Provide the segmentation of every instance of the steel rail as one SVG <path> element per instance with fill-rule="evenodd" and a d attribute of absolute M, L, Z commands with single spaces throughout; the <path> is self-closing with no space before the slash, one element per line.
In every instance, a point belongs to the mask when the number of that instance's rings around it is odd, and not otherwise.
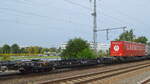
<path fill-rule="evenodd" d="M 73 76 L 71 77 L 62 78 L 53 80 L 45 81 L 41 83 L 38 84 L 59 84 L 63 83 L 68 84 L 66 83 L 79 84 L 86 84 L 93 81 L 99 80 L 110 77 L 121 74 L 132 71 L 146 67 L 150 66 L 150 62 L 149 62 L 147 63 L 146 63 L 135 65 L 130 66 L 121 68 L 114 69 L 102 71 L 94 72 L 86 74 Z M 103 74 L 109 73 L 112 72 L 110 73 L 115 72 L 112 74 L 102 76 L 100 75 Z M 116 72 L 116 71 L 120 71 L 121 72 Z M 124 71 L 121 71 L 122 70 Z"/>

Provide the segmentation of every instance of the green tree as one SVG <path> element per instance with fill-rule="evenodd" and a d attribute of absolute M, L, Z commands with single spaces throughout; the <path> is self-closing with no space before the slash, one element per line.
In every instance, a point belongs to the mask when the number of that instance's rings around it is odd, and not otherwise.
<path fill-rule="evenodd" d="M 36 54 L 40 53 L 41 49 L 40 47 L 36 46 L 33 47 L 33 52 Z"/>
<path fill-rule="evenodd" d="M 20 51 L 20 53 L 27 53 L 26 49 L 25 48 L 21 48 Z"/>
<path fill-rule="evenodd" d="M 34 53 L 34 50 L 32 46 L 26 48 L 27 53 L 32 54 Z"/>
<path fill-rule="evenodd" d="M 41 53 L 49 52 L 49 49 L 47 48 L 42 48 Z"/>
<path fill-rule="evenodd" d="M 150 42 L 146 43 L 150 46 Z"/>
<path fill-rule="evenodd" d="M 133 30 L 129 30 L 131 31 L 127 31 L 123 33 L 119 36 L 120 37 L 115 40 L 117 41 L 134 41 L 135 37 L 134 32 L 133 34 Z"/>
<path fill-rule="evenodd" d="M 62 50 L 60 46 L 57 50 L 57 51 L 59 54 Z"/>
<path fill-rule="evenodd" d="M 3 61 L 7 61 L 11 60 L 11 57 L 9 56 L 3 56 L 1 60 Z"/>
<path fill-rule="evenodd" d="M 120 37 L 115 40 L 118 41 L 129 41 L 141 43 L 147 44 L 148 40 L 145 36 L 136 37 L 133 32 L 133 30 L 129 30 L 131 31 L 127 31 L 123 33 L 119 36 Z"/>
<path fill-rule="evenodd" d="M 35 46 L 31 46 L 26 48 L 27 53 L 33 54 L 37 54 L 41 52 L 41 47 Z"/>
<path fill-rule="evenodd" d="M 103 57 L 107 56 L 107 52 L 101 50 L 97 53 L 100 54 L 99 57 Z"/>
<path fill-rule="evenodd" d="M 53 47 L 48 50 L 51 52 L 57 52 L 57 48 Z"/>
<path fill-rule="evenodd" d="M 97 57 L 93 50 L 92 50 L 88 48 L 85 49 L 77 54 L 77 59 L 83 59 L 81 58 L 88 59 L 93 59 L 97 58 Z"/>
<path fill-rule="evenodd" d="M 2 48 L 0 46 L 0 55 L 2 52 Z"/>
<path fill-rule="evenodd" d="M 147 44 L 148 39 L 144 36 L 142 36 L 137 38 L 133 41 L 136 42 L 146 44 Z"/>
<path fill-rule="evenodd" d="M 64 49 L 62 53 L 62 57 L 66 59 L 71 59 L 82 58 L 77 56 L 77 55 L 83 51 L 85 49 L 89 49 L 90 48 L 88 43 L 86 43 L 88 42 L 80 38 L 76 38 L 74 39 L 69 40 L 67 44 L 66 49 Z"/>
<path fill-rule="evenodd" d="M 4 46 L 3 44 L 2 51 L 4 53 L 10 53 L 10 46 L 6 44 Z"/>
<path fill-rule="evenodd" d="M 14 54 L 19 53 L 20 53 L 20 49 L 19 45 L 15 44 L 14 43 L 11 47 L 11 53 L 16 53 Z"/>

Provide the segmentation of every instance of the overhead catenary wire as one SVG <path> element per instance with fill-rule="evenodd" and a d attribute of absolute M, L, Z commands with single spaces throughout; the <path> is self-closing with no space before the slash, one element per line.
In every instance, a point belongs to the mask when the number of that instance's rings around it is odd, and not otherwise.
<path fill-rule="evenodd" d="M 37 23 L 29 23 L 27 21 L 19 21 L 19 20 L 7 19 L 7 18 L 0 18 L 0 21 L 2 21 L 1 23 L 4 23 L 5 24 L 7 22 L 7 24 L 11 24 L 12 22 L 13 24 L 16 23 L 17 25 L 25 25 L 25 28 L 29 29 L 28 28 L 32 28 L 32 29 L 40 29 L 42 28 L 47 30 L 55 30 L 55 31 L 59 31 L 56 29 L 55 28 L 60 28 L 56 26 L 53 26 L 53 28 L 50 28 L 51 26 L 50 25 L 42 25 L 40 26 L 40 24 Z M 78 29 L 74 29 L 75 32 L 76 30 L 79 31 Z M 80 29 L 80 31 L 82 30 L 82 31 L 84 31 L 84 29 Z M 30 27 L 27 27 L 27 26 L 30 26 Z M 32 27 L 32 26 L 34 26 Z M 54 27 L 56 27 L 54 28 Z M 85 25 L 84 25 L 85 26 Z M 86 25 L 87 26 L 87 25 Z"/>
<path fill-rule="evenodd" d="M 149 26 L 149 25 L 138 19 L 134 17 L 128 15 L 124 13 L 119 11 L 119 13 L 118 11 L 116 12 L 121 14 L 121 15 L 127 17 L 131 20 L 131 19 L 139 23 L 144 24 L 148 26 Z M 74 2 L 70 0 L 62 0 L 64 1 L 71 4 L 81 7 L 88 10 L 91 10 L 89 7 L 82 5 L 78 3 Z M 109 15 L 105 13 L 102 13 L 104 16 L 112 18 L 112 19 L 117 21 L 118 19 L 118 22 L 121 22 L 130 23 L 125 21 L 126 20 L 122 20 L 114 16 Z M 29 4 L 32 5 L 31 2 L 32 1 L 27 0 L 28 1 L 24 0 L 19 0 L 15 1 L 17 2 L 25 4 Z M 43 17 L 44 16 L 38 15 L 35 16 Z M 33 3 L 34 2 L 32 2 L 32 3 Z M 108 8 L 108 10 L 109 10 L 109 9 Z M 98 9 L 98 11 L 99 11 L 99 10 Z M 35 15 L 35 14 L 34 13 L 34 15 Z"/>
<path fill-rule="evenodd" d="M 10 8 L 12 9 L 8 8 L 2 7 L 4 8 L 0 8 L 0 9 L 9 11 L 21 13 L 27 16 L 37 16 L 43 18 L 47 19 L 45 18 L 50 19 L 48 18 L 52 19 L 52 17 L 47 16 L 38 14 L 31 12 L 26 12 L 19 10 L 14 9 Z M 63 0 L 71 4 L 76 5 L 88 10 L 92 10 L 90 8 L 82 5 L 68 0 Z M 72 23 L 76 23 L 77 24 L 77 22 L 72 21 L 68 20 L 68 22 Z M 57 19 L 57 20 L 62 21 L 67 21 L 62 19 Z M 78 23 L 78 24 L 83 25 L 87 25 L 89 24 L 84 24 Z M 105 14 L 104 14 L 104 16 L 109 16 Z M 110 15 L 109 17 L 111 17 Z M 118 22 L 120 22 L 119 20 Z M 53 16 L 53 18 L 54 18 L 54 17 Z M 56 18 L 55 19 L 56 21 Z M 116 20 L 116 19 L 115 18 L 115 20 Z"/>
<path fill-rule="evenodd" d="M 150 26 L 149 24 L 147 24 L 138 18 L 134 17 L 136 16 L 131 16 L 126 13 L 119 11 L 121 10 L 113 9 L 117 11 L 117 13 L 128 18 L 129 19 L 141 24 L 147 25 L 149 28 Z"/>
<path fill-rule="evenodd" d="M 30 1 L 30 2 L 27 0 L 12 0 L 14 1 L 25 4 L 29 4 L 32 5 L 32 4 L 31 0 Z M 9 0 L 9 1 L 10 1 L 11 0 Z"/>
<path fill-rule="evenodd" d="M 85 24 L 73 21 L 72 21 L 68 19 L 69 20 L 64 19 L 56 18 L 43 15 L 37 14 L 38 13 L 29 12 L 25 12 L 21 10 L 11 9 L 13 8 L 8 8 L 2 7 L 4 8 L 0 8 L 1 10 L 5 10 L 9 11 L 16 12 L 23 14 L 26 16 L 36 16 L 47 19 L 53 19 L 58 21 L 62 21 L 74 24 L 84 25 L 85 26 L 89 26 L 89 24 Z M 20 2 L 25 4 L 24 1 L 18 1 Z M 19 16 L 21 16 L 20 14 Z M 26 1 L 25 0 L 25 2 L 26 2 Z M 28 1 L 27 0 L 27 2 L 28 2 Z M 80 6 L 81 6 L 81 5 L 80 4 Z"/>
<path fill-rule="evenodd" d="M 72 21 L 68 19 L 69 20 L 57 18 L 53 17 L 45 16 L 47 15 L 42 15 L 31 12 L 26 12 L 19 10 L 14 9 L 10 8 L 2 7 L 0 9 L 3 10 L 7 11 L 5 10 L 15 12 L 20 13 L 25 15 L 21 15 L 17 14 L 17 16 L 35 16 L 43 18 L 49 20 L 50 19 L 54 19 L 56 21 L 61 21 L 70 23 L 75 24 L 81 25 L 84 26 L 82 25 L 86 26 L 90 26 L 87 24 L 83 24 L 78 22 Z"/>
<path fill-rule="evenodd" d="M 130 20 L 131 21 L 137 22 L 137 23 L 144 24 L 144 25 L 147 25 L 148 27 L 150 27 L 150 25 L 144 22 L 138 18 L 134 16 L 132 16 L 126 13 L 126 12 L 123 12 L 119 10 L 116 7 L 115 9 L 113 8 L 113 9 L 111 9 L 111 10 L 110 9 L 107 9 L 106 12 L 107 10 L 110 10 L 110 11 L 116 11 L 116 14 L 118 14 L 125 17 L 127 17 L 129 21 Z M 123 20 L 125 23 L 129 23 L 129 22 L 126 22 Z M 115 18 L 115 17 L 111 16 L 112 18 Z M 109 14 L 108 16 L 110 16 Z M 116 18 L 117 19 L 117 18 Z M 119 20 L 119 19 L 118 20 Z M 133 23 L 133 22 L 132 23 Z"/>
<path fill-rule="evenodd" d="M 32 25 L 39 26 L 39 24 L 31 23 L 27 22 L 23 22 L 19 20 L 12 20 L 8 19 L 0 18 L 0 20 L 5 21 L 9 21 L 10 22 L 22 24 L 27 25 Z M 77 24 L 81 26 L 88 26 L 88 27 L 90 26 L 86 24 L 76 23 L 78 22 L 66 21 L 62 21 L 65 22 L 73 24 Z M 58 21 L 58 20 L 57 19 L 57 21 Z"/>
<path fill-rule="evenodd" d="M 26 17 L 27 16 L 31 15 L 30 16 L 32 15 L 33 16 L 44 17 L 45 19 L 45 16 L 45 15 L 36 14 L 36 13 L 33 14 L 33 12 L 28 12 L 20 11 L 19 9 L 19 11 L 15 9 L 15 13 L 16 12 L 17 12 L 21 13 L 25 15 L 26 13 Z M 20 2 L 25 4 L 25 2 L 29 2 L 31 1 L 26 1 L 22 0 L 24 1 L 19 1 Z M 9 10 L 14 11 L 14 10 L 10 9 L 8 10 L 11 11 Z M 50 17 L 48 16 L 46 16 L 46 17 Z M 29 7 L 32 8 L 34 7 Z M 6 0 L 6 1 L 7 1 L 8 0 Z M 73 3 L 73 2 L 72 1 L 72 3 Z M 78 3 L 78 5 L 79 5 L 79 4 Z M 81 6 L 81 5 L 80 4 L 80 6 Z M 85 6 L 85 8 L 86 8 L 86 7 Z M 70 11 L 70 10 L 69 9 L 69 11 Z M 69 13 L 69 15 L 70 15 L 70 14 Z M 81 13 L 81 15 L 82 15 L 82 14 Z M 17 1 L 17 2 L 18 2 L 18 1 Z"/>
<path fill-rule="evenodd" d="M 78 3 L 76 3 L 70 0 L 62 0 L 64 1 L 77 6 L 81 7 L 85 9 L 89 9 L 88 10 L 91 8 L 85 6 Z"/>
<path fill-rule="evenodd" d="M 29 8 L 33 7 L 33 4 L 30 3 L 25 1 L 26 0 L 5 0 L 5 2 L 11 2 L 9 1 L 14 2 L 15 2 L 19 4 L 24 5 L 26 7 L 31 7 Z"/>
<path fill-rule="evenodd" d="M 115 20 L 121 23 L 123 22 L 127 24 L 128 23 L 130 23 L 125 21 L 126 20 L 122 20 L 114 16 L 109 15 L 103 12 L 101 12 L 102 15 L 113 19 L 114 20 Z M 91 8 L 80 4 L 78 3 L 76 3 L 72 1 L 68 0 L 63 0 L 69 3 L 80 7 L 87 10 L 91 11 Z M 99 10 L 98 11 L 99 13 Z"/>
<path fill-rule="evenodd" d="M 56 21 L 61 21 L 73 24 L 78 24 L 79 25 L 91 27 L 91 25 L 87 24 L 83 24 L 78 22 L 72 21 L 68 19 L 69 20 L 64 19 L 56 18 L 43 15 L 38 14 L 33 12 L 25 12 L 21 10 L 14 9 L 10 8 L 8 8 L 2 7 L 4 8 L 0 8 L 0 9 L 5 10 L 11 11 L 14 12 L 18 12 L 26 16 L 36 16 L 47 19 L 54 19 Z M 29 25 L 35 25 L 36 26 L 40 24 L 37 24 L 33 23 L 18 21 L 20 20 L 14 20 L 14 22 L 21 24 L 22 24 L 26 25 L 24 24 Z M 80 6 L 81 7 L 87 10 L 91 10 L 89 7 L 83 6 L 80 4 L 75 4 L 75 2 L 69 2 L 69 3 Z M 64 0 L 68 2 L 70 0 Z M 21 16 L 23 15 L 19 15 L 19 14 L 16 16 Z M 119 21 L 117 22 L 121 22 L 123 21 Z M 108 15 L 103 14 L 106 16 Z M 4 20 L 7 21 L 9 20 Z M 2 20 L 2 19 L 1 18 L 1 20 Z"/>
<path fill-rule="evenodd" d="M 150 25 L 149 25 L 142 21 L 132 16 L 129 16 L 129 15 L 122 12 L 116 12 L 119 13 L 123 16 L 127 17 L 131 20 L 134 20 L 136 22 L 147 25 L 149 28 Z M 130 23 L 124 20 L 122 20 L 114 16 L 109 15 L 103 12 L 101 12 L 101 14 L 107 17 L 109 17 L 113 19 L 114 20 L 118 21 L 119 22 L 123 22 L 127 24 L 128 24 Z M 90 8 L 85 6 L 78 3 L 76 3 L 70 0 L 63 0 L 71 4 L 76 5 L 88 10 L 92 10 Z M 98 9 L 98 11 L 99 11 L 99 10 Z"/>
<path fill-rule="evenodd" d="M 10 8 L 0 8 L 0 9 L 3 9 L 3 10 L 8 10 L 8 11 L 15 11 L 15 12 L 18 12 L 27 15 L 27 16 L 31 16 L 32 15 L 32 16 L 38 16 L 38 17 L 47 18 L 49 19 L 50 17 L 48 16 L 37 14 L 32 12 L 24 12 L 24 11 L 16 10 L 16 9 L 10 9 Z M 119 23 L 122 23 L 123 22 L 123 23 L 130 23 L 125 21 L 125 20 L 122 20 L 116 17 L 111 15 L 108 15 L 108 14 L 102 12 L 101 13 L 104 16 L 112 18 L 114 20 L 118 21 Z M 90 7 L 85 6 L 78 3 L 75 3 L 76 2 L 70 1 L 70 0 L 63 0 L 65 1 L 68 3 L 81 7 L 87 10 L 91 10 Z M 26 1 L 25 2 L 24 1 L 19 1 L 20 2 L 26 3 Z M 68 21 L 68 22 L 73 23 L 74 21 Z M 57 19 L 61 21 L 65 21 L 61 19 Z M 82 23 L 81 25 L 83 25 Z M 77 23 L 77 22 L 74 22 Z M 140 22 L 143 23 L 143 22 Z M 99 11 L 99 10 L 98 11 Z M 52 17 L 51 17 L 52 18 Z M 55 18 L 56 19 L 56 18 Z M 66 21 L 66 20 L 65 20 Z M 138 21 L 138 20 L 137 20 Z M 80 23 L 79 23 L 80 24 Z M 86 25 L 87 25 L 87 24 Z"/>

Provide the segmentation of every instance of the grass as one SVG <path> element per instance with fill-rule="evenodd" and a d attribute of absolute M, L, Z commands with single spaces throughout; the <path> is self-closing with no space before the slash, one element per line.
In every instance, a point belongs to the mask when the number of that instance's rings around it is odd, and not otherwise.
<path fill-rule="evenodd" d="M 0 56 L 37 56 L 41 53 L 38 54 L 34 54 L 26 53 L 19 53 L 17 54 L 8 53 L 4 54 L 0 54 Z"/>
<path fill-rule="evenodd" d="M 60 56 L 12 56 L 11 55 L 10 60 L 14 60 L 25 59 L 49 59 L 56 58 L 60 58 Z M 3 57 L 1 55 L 0 60 L 1 62 L 3 58 Z"/>

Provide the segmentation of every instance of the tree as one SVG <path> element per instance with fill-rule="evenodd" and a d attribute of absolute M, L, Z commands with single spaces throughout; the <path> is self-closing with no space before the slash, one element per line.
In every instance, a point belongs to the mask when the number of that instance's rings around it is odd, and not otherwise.
<path fill-rule="evenodd" d="M 34 53 L 34 50 L 32 46 L 31 47 L 27 47 L 26 49 L 27 53 L 32 54 Z"/>
<path fill-rule="evenodd" d="M 133 34 L 133 30 L 129 30 L 131 31 L 127 31 L 123 33 L 119 36 L 120 37 L 115 40 L 117 41 L 134 41 L 135 37 L 134 32 Z"/>
<path fill-rule="evenodd" d="M 11 53 L 15 53 L 15 54 L 20 52 L 20 48 L 17 44 L 13 44 L 11 47 Z"/>
<path fill-rule="evenodd" d="M 0 46 L 0 55 L 2 52 L 2 48 Z"/>
<path fill-rule="evenodd" d="M 51 52 L 57 52 L 57 49 L 54 47 L 53 47 L 48 50 Z"/>
<path fill-rule="evenodd" d="M 21 48 L 20 51 L 20 53 L 27 53 L 26 49 L 25 48 Z"/>
<path fill-rule="evenodd" d="M 88 42 L 80 38 L 76 38 L 74 39 L 69 40 L 67 44 L 66 49 L 64 49 L 62 53 L 62 57 L 66 59 L 71 59 L 82 58 L 80 57 L 79 56 L 78 54 L 82 52 L 86 52 L 82 50 L 89 49 L 90 48 L 88 43 L 86 43 Z M 81 56 L 82 56 L 82 55 L 81 54 Z"/>
<path fill-rule="evenodd" d="M 7 55 L 5 56 L 3 56 L 1 60 L 6 61 L 12 60 L 11 59 L 11 57 Z"/>
<path fill-rule="evenodd" d="M 83 50 L 77 54 L 77 59 L 84 59 L 82 58 L 87 59 L 93 59 L 97 58 L 97 57 L 93 50 L 92 50 L 88 48 L 87 48 Z"/>
<path fill-rule="evenodd" d="M 49 49 L 47 48 L 42 48 L 41 53 L 49 52 Z"/>
<path fill-rule="evenodd" d="M 33 49 L 34 54 L 36 54 L 40 53 L 41 49 L 40 47 L 36 46 L 34 46 Z"/>
<path fill-rule="evenodd" d="M 41 53 L 42 48 L 37 46 L 31 46 L 26 48 L 27 53 L 34 54 L 35 54 Z"/>
<path fill-rule="evenodd" d="M 146 43 L 150 46 L 150 42 Z"/>
<path fill-rule="evenodd" d="M 136 37 L 133 32 L 133 30 L 129 30 L 131 31 L 127 31 L 123 33 L 119 36 L 120 37 L 115 40 L 118 41 L 128 41 L 140 43 L 147 44 L 148 39 L 144 36 Z"/>
<path fill-rule="evenodd" d="M 57 50 L 57 53 L 60 53 L 62 50 L 60 46 Z"/>
<path fill-rule="evenodd" d="M 4 53 L 10 53 L 10 46 L 6 44 L 4 46 L 3 44 L 2 51 Z"/>
<path fill-rule="evenodd" d="M 144 36 L 140 36 L 142 37 L 139 37 L 133 41 L 136 42 L 146 44 L 147 44 L 148 39 Z"/>

